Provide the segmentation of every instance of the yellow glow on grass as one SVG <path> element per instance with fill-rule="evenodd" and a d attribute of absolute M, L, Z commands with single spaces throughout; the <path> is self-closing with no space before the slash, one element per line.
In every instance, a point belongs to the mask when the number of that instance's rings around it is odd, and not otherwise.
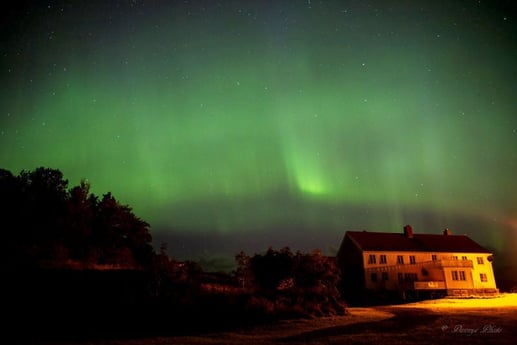
<path fill-rule="evenodd" d="M 446 298 L 435 300 L 429 300 L 397 306 L 398 307 L 421 308 L 426 309 L 430 309 L 435 311 L 447 309 L 469 309 L 508 308 L 517 308 L 517 293 L 503 293 L 499 295 L 492 297 L 453 298 Z"/>

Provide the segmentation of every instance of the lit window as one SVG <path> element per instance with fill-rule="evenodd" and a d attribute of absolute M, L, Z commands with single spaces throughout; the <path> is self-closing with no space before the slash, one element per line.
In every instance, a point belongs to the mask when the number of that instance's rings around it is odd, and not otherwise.
<path fill-rule="evenodd" d="M 458 280 L 458 271 L 451 271 L 452 276 L 452 280 Z"/>
<path fill-rule="evenodd" d="M 387 262 L 387 260 L 386 255 L 380 255 L 380 264 L 386 264 Z"/>
<path fill-rule="evenodd" d="M 477 257 L 477 263 L 481 265 L 485 263 L 484 262 L 483 257 Z"/>
<path fill-rule="evenodd" d="M 387 281 L 388 279 L 388 272 L 382 272 L 382 279 L 383 281 Z"/>
<path fill-rule="evenodd" d="M 397 256 L 397 264 L 404 264 L 404 259 L 402 255 L 398 255 L 400 256 Z"/>
<path fill-rule="evenodd" d="M 377 273 L 371 273 L 371 281 L 373 282 L 377 282 Z"/>
<path fill-rule="evenodd" d="M 415 256 L 410 256 L 410 264 L 415 264 L 416 263 L 416 259 Z"/>
<path fill-rule="evenodd" d="M 480 273 L 480 278 L 481 282 L 486 282 L 488 281 L 487 276 L 485 273 Z"/>
<path fill-rule="evenodd" d="M 376 264 L 376 256 L 371 254 L 370 253 L 368 260 L 368 264 Z"/>
<path fill-rule="evenodd" d="M 465 271 L 459 271 L 459 280 L 465 281 L 466 280 Z"/>

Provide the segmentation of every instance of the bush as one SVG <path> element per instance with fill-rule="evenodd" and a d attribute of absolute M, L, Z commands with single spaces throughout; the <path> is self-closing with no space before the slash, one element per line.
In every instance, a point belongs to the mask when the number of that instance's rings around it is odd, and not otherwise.
<path fill-rule="evenodd" d="M 339 279 L 339 271 L 334 259 L 323 255 L 318 250 L 308 254 L 299 253 L 293 254 L 288 247 L 276 251 L 271 248 L 264 254 L 257 254 L 250 258 L 241 253 L 237 257 L 239 266 L 236 272 L 237 277 L 247 275 L 246 281 L 251 282 L 246 287 L 249 292 L 262 296 L 257 300 L 250 302 L 252 307 L 260 309 L 266 313 L 284 317 L 308 317 L 330 315 L 343 315 L 345 311 L 345 305 L 340 299 L 340 295 L 337 286 Z"/>

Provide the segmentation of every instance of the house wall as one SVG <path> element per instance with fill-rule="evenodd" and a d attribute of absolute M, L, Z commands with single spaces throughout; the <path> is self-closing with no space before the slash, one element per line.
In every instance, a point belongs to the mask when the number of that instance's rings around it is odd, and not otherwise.
<path fill-rule="evenodd" d="M 432 261 L 431 253 L 411 252 L 392 252 L 370 251 L 363 251 L 363 258 L 365 273 L 365 287 L 370 290 L 397 290 L 408 289 L 413 285 L 406 275 L 416 275 L 416 281 L 433 280 L 443 280 L 443 273 L 438 270 L 427 270 L 427 275 L 424 275 L 422 263 Z M 381 263 L 381 255 L 386 255 L 386 263 Z M 410 264 L 410 256 L 415 256 L 415 264 Z M 403 264 L 398 263 L 398 256 L 402 256 Z M 375 264 L 370 259 L 370 255 L 375 256 Z M 385 271 L 388 279 L 384 280 L 382 274 Z M 372 281 L 372 274 L 376 274 L 376 281 Z M 398 280 L 401 273 L 403 281 Z M 409 279 L 413 279 L 411 276 Z"/>
<path fill-rule="evenodd" d="M 369 290 L 404 290 L 413 289 L 413 280 L 421 282 L 444 282 L 434 286 L 450 290 L 460 289 L 466 290 L 496 289 L 492 265 L 488 258 L 491 254 L 485 253 L 468 253 L 420 252 L 397 252 L 363 251 L 362 256 L 364 272 L 364 287 Z M 434 259 L 442 264 L 433 264 L 433 254 L 437 257 Z M 486 274 L 486 281 L 482 281 L 480 274 Z M 381 255 L 385 255 L 386 261 L 381 264 Z M 398 260 L 398 256 L 403 256 L 403 265 Z M 376 258 L 374 263 L 372 259 L 372 254 Z M 414 263 L 411 262 L 411 257 L 414 257 Z M 398 275 L 402 274 L 402 282 Z"/>
<path fill-rule="evenodd" d="M 337 254 L 337 260 L 341 273 L 341 289 L 346 295 L 353 296 L 362 293 L 365 287 L 364 284 L 364 273 L 363 266 L 364 266 L 362 253 L 352 240 L 346 235 Z"/>
<path fill-rule="evenodd" d="M 495 275 L 494 277 L 492 262 L 490 262 L 488 258 L 493 256 L 488 253 L 471 253 L 459 252 L 457 253 L 446 253 L 455 258 L 459 261 L 463 261 L 464 257 L 472 262 L 472 268 L 465 271 L 466 275 L 465 280 L 453 280 L 453 271 L 459 271 L 463 270 L 462 268 L 446 267 L 444 269 L 446 284 L 448 290 L 455 289 L 472 289 L 476 290 L 491 289 L 496 289 Z M 482 281 L 481 274 L 486 275 L 486 281 Z M 477 261 L 479 257 L 480 262 Z"/>
<path fill-rule="evenodd" d="M 489 257 L 493 257 L 491 254 L 483 253 L 481 254 L 473 254 L 473 262 L 474 266 L 473 275 L 473 283 L 475 289 L 495 289 L 496 287 L 495 274 L 494 276 L 493 266 L 491 261 L 489 261 Z M 487 281 L 485 282 L 482 281 L 480 276 L 481 272 L 487 275 Z M 477 260 L 478 256 L 482 258 L 482 263 L 478 263 Z"/>

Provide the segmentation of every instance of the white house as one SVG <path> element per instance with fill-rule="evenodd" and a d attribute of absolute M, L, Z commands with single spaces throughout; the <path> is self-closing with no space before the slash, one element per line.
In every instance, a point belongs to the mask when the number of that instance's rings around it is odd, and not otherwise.
<path fill-rule="evenodd" d="M 448 228 L 441 234 L 414 234 L 411 225 L 405 225 L 403 233 L 387 233 L 360 231 L 347 231 L 337 256 L 338 264 L 341 270 L 344 292 L 349 294 L 394 293 L 403 296 L 433 296 L 448 295 L 459 296 L 482 295 L 493 295 L 498 293 L 492 265 L 493 254 L 465 235 L 452 235 Z"/>

